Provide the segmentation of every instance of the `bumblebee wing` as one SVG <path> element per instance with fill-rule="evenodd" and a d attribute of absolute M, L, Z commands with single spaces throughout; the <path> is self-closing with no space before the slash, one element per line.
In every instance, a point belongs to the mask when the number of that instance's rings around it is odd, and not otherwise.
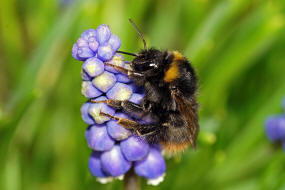
<path fill-rule="evenodd" d="M 196 148 L 196 141 L 198 134 L 199 130 L 198 115 L 198 104 L 195 97 L 189 99 L 182 96 L 178 93 L 176 92 L 172 92 L 172 94 L 178 105 L 178 108 L 180 112 L 184 118 L 187 124 L 189 131 L 189 139 L 194 149 Z"/>

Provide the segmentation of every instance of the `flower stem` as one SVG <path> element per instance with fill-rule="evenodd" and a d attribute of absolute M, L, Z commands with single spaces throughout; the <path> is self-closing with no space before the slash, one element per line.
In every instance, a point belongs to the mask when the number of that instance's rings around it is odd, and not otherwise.
<path fill-rule="evenodd" d="M 140 183 L 140 179 L 135 173 L 133 168 L 129 170 L 126 174 L 124 180 L 124 190 L 140 190 L 141 188 Z"/>

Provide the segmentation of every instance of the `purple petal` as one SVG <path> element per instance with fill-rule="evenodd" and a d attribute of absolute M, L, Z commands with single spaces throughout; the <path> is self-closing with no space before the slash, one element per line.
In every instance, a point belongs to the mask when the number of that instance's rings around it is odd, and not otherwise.
<path fill-rule="evenodd" d="M 124 83 L 130 83 L 131 82 L 130 78 L 127 78 L 129 77 L 123 74 L 118 74 L 116 75 L 117 81 Z"/>
<path fill-rule="evenodd" d="M 110 44 L 112 48 L 113 52 L 115 52 L 119 49 L 121 45 L 121 41 L 116 35 L 112 34 L 111 35 L 111 36 L 108 42 L 108 44 Z"/>
<path fill-rule="evenodd" d="M 128 100 L 136 104 L 140 104 L 143 99 L 144 95 L 143 94 L 133 93 L 130 99 Z"/>
<path fill-rule="evenodd" d="M 102 60 L 102 61 L 106 61 L 110 60 L 113 56 L 114 54 L 112 48 L 110 44 L 103 44 L 105 45 L 100 45 L 98 49 L 98 58 Z"/>
<path fill-rule="evenodd" d="M 266 120 L 265 129 L 267 137 L 273 142 L 279 140 L 280 138 L 278 131 L 278 117 L 274 116 L 276 117 L 271 117 Z"/>
<path fill-rule="evenodd" d="M 91 77 L 94 77 L 99 75 L 103 73 L 104 71 L 104 63 L 100 60 L 95 57 L 93 57 L 88 59 L 87 59 L 82 66 L 82 67 L 87 74 Z"/>
<path fill-rule="evenodd" d="M 91 105 L 89 107 L 88 112 L 92 117 L 95 121 L 95 123 L 100 124 L 101 124 L 109 120 L 111 119 L 105 116 L 100 115 L 100 112 L 103 112 L 114 116 L 115 110 L 108 106 L 104 103 L 91 103 Z M 96 100 L 94 101 L 106 100 L 106 97 L 102 96 L 93 100 Z"/>
<path fill-rule="evenodd" d="M 107 127 L 108 134 L 114 139 L 118 140 L 119 141 L 128 138 L 132 133 L 128 130 L 123 127 L 116 122 L 118 121 L 111 120 L 106 123 Z M 126 114 L 120 113 L 116 113 L 115 115 L 116 117 L 125 118 L 129 118 Z"/>
<path fill-rule="evenodd" d="M 134 165 L 134 168 L 137 175 L 150 179 L 158 178 L 164 174 L 166 169 L 166 165 L 164 160 L 160 152 L 155 148 L 150 148 L 149 154 L 148 154 L 146 158 L 140 161 L 136 161 Z"/>
<path fill-rule="evenodd" d="M 86 102 L 88 103 L 84 103 L 81 107 L 81 114 L 83 121 L 89 125 L 90 125 L 94 124 L 94 120 L 92 118 L 89 114 L 88 112 L 89 108 L 89 105 L 90 107 L 91 103 Z"/>
<path fill-rule="evenodd" d="M 117 82 L 107 93 L 106 96 L 110 99 L 121 100 L 119 101 L 127 100 L 131 97 L 132 93 L 132 88 L 129 86 L 125 84 Z"/>
<path fill-rule="evenodd" d="M 121 151 L 119 145 L 116 145 L 110 150 L 102 153 L 101 160 L 102 167 L 104 171 L 112 176 L 117 177 L 122 175 L 126 173 L 131 167 L 131 162 L 126 160 Z"/>
<path fill-rule="evenodd" d="M 102 24 L 98 26 L 96 30 L 96 35 L 97 41 L 100 43 L 98 44 L 102 44 L 108 41 L 111 35 L 111 32 L 109 26 L 104 24 Z"/>
<path fill-rule="evenodd" d="M 108 177 L 109 175 L 105 173 L 102 169 L 101 163 L 100 160 L 101 153 L 99 152 L 93 151 L 93 152 L 90 157 L 88 163 L 88 167 L 90 171 L 93 176 L 102 178 L 104 177 Z"/>
<path fill-rule="evenodd" d="M 118 67 L 123 67 L 125 66 L 124 57 L 120 54 L 116 53 L 108 63 L 112 64 L 113 65 L 120 66 Z M 110 66 L 106 65 L 105 66 L 105 70 L 115 73 L 120 73 L 117 70 Z"/>
<path fill-rule="evenodd" d="M 82 94 L 83 95 L 88 98 L 94 98 L 99 96 L 103 93 L 97 89 L 93 86 L 92 82 L 88 81 L 83 81 L 82 84 L 81 92 Z"/>
<path fill-rule="evenodd" d="M 88 41 L 82 38 L 79 38 L 77 41 L 78 48 L 79 47 L 88 47 Z"/>
<path fill-rule="evenodd" d="M 99 43 L 97 42 L 95 37 L 89 37 L 88 42 L 89 47 L 93 52 L 97 52 L 98 46 L 99 48 Z"/>
<path fill-rule="evenodd" d="M 92 79 L 82 68 L 81 70 L 81 76 L 83 80 L 88 81 Z"/>
<path fill-rule="evenodd" d="M 73 58 L 78 60 L 81 61 L 83 60 L 79 57 L 78 56 L 78 47 L 76 43 L 75 43 L 72 48 L 72 54 Z"/>
<path fill-rule="evenodd" d="M 88 143 L 88 147 L 94 150 L 99 151 L 104 151 L 109 150 L 113 147 L 115 143 L 113 139 L 108 135 L 107 130 L 105 125 L 93 125 L 87 129 L 85 135 Z"/>
<path fill-rule="evenodd" d="M 90 29 L 86 30 L 86 31 L 82 33 L 81 38 L 85 39 L 87 42 L 90 37 L 96 37 L 96 30 L 94 29 Z"/>
<path fill-rule="evenodd" d="M 145 158 L 149 151 L 149 145 L 145 139 L 136 136 L 132 136 L 127 139 L 122 141 L 121 141 L 120 145 L 122 153 L 123 153 L 127 160 L 132 161 L 143 160 L 141 159 Z"/>
<path fill-rule="evenodd" d="M 106 92 L 115 85 L 116 81 L 116 79 L 115 75 L 109 72 L 105 71 L 102 74 L 94 78 L 92 82 L 94 86 L 103 92 Z"/>
<path fill-rule="evenodd" d="M 78 47 L 77 55 L 80 59 L 85 60 L 89 58 L 94 56 L 95 55 L 92 50 L 88 47 Z"/>
<path fill-rule="evenodd" d="M 278 118 L 278 122 L 277 126 L 278 124 L 277 131 L 278 132 L 280 139 L 284 140 L 283 139 L 285 140 L 285 116 L 281 116 Z"/>

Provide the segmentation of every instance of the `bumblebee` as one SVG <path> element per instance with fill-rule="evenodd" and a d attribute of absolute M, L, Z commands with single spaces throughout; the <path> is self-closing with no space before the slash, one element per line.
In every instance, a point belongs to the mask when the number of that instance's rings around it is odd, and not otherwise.
<path fill-rule="evenodd" d="M 147 116 L 151 117 L 151 123 L 144 123 L 134 120 L 116 117 L 105 113 L 100 114 L 111 118 L 117 120 L 120 125 L 135 132 L 137 135 L 142 136 L 150 143 L 160 143 L 165 151 L 170 154 L 176 153 L 185 150 L 190 144 L 195 150 L 197 136 L 199 131 L 198 116 L 198 104 L 196 100 L 197 82 L 197 77 L 194 69 L 186 58 L 182 54 L 177 51 L 162 51 L 152 48 L 147 50 L 145 41 L 136 25 L 129 19 L 131 23 L 143 41 L 145 49 L 136 54 L 120 51 L 117 52 L 134 56 L 134 58 L 130 63 L 130 70 L 117 66 L 108 64 L 116 69 L 128 75 L 131 80 L 138 86 L 143 87 L 145 91 L 144 97 L 140 104 L 136 104 L 129 101 L 107 100 L 102 101 L 112 107 L 136 118 L 142 118 Z"/>

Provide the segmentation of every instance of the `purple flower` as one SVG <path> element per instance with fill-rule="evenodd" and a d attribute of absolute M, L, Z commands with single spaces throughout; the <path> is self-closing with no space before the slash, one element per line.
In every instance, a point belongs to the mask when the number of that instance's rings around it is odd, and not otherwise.
<path fill-rule="evenodd" d="M 149 152 L 149 144 L 142 138 L 136 136 L 132 136 L 127 139 L 122 141 L 121 140 L 120 146 L 123 153 L 126 159 L 130 161 L 134 161 L 141 160 L 146 157 Z"/>
<path fill-rule="evenodd" d="M 285 152 L 285 116 L 283 113 L 282 115 L 272 116 L 268 117 L 265 122 L 265 132 L 269 140 L 273 142 L 280 142 Z M 284 108 L 285 105 L 285 98 L 284 98 L 281 103 Z"/>
<path fill-rule="evenodd" d="M 88 143 L 88 147 L 94 150 L 99 151 L 104 151 L 109 150 L 114 146 L 115 142 L 112 138 L 108 135 L 106 127 L 101 125 L 92 125 L 86 130 L 85 135 L 86 138 Z"/>
<path fill-rule="evenodd" d="M 137 175 L 144 177 L 148 179 L 153 179 L 158 178 L 164 175 L 166 169 L 166 165 L 164 160 L 160 152 L 157 148 L 150 148 L 150 149 L 149 153 L 145 159 L 138 161 L 135 162 L 134 168 Z"/>
<path fill-rule="evenodd" d="M 100 45 L 98 49 L 98 58 L 99 58 L 103 61 L 107 61 L 111 59 L 113 57 L 113 53 L 112 46 L 110 44 L 106 43 L 107 44 Z"/>
<path fill-rule="evenodd" d="M 92 83 L 93 82 L 87 81 L 83 81 L 82 84 L 81 92 L 82 94 L 83 95 L 88 98 L 95 98 L 101 95 L 103 93 L 100 91 L 96 88 L 95 87 Z"/>
<path fill-rule="evenodd" d="M 82 66 L 81 75 L 83 80 L 81 91 L 84 96 L 89 99 L 89 102 L 84 103 L 81 108 L 81 113 L 83 121 L 89 125 L 85 132 L 85 136 L 88 146 L 93 152 L 89 159 L 88 164 L 89 169 L 92 175 L 96 177 L 99 182 L 104 183 L 111 181 L 114 178 L 121 178 L 133 165 L 137 174 L 148 179 L 148 184 L 155 185 L 162 181 L 165 171 L 165 162 L 161 154 L 160 149 L 152 145 L 150 146 L 144 138 L 135 136 L 133 131 L 129 130 L 118 124 L 118 121 L 102 115 L 102 112 L 119 118 L 123 118 L 138 121 L 142 123 L 151 123 L 152 119 L 148 114 L 143 118 L 139 118 L 134 113 L 126 114 L 115 110 L 106 104 L 103 100 L 110 99 L 123 101 L 128 100 L 137 104 L 142 102 L 144 95 L 144 89 L 133 84 L 128 76 L 111 67 L 109 64 L 125 68 L 130 70 L 130 64 L 125 61 L 124 57 L 116 52 L 122 43 L 116 35 L 112 34 L 108 25 L 101 24 L 97 29 L 90 29 L 84 32 L 73 46 L 72 51 L 72 56 L 76 59 L 84 62 Z"/>
<path fill-rule="evenodd" d="M 126 129 L 117 123 L 117 121 L 113 120 L 111 120 L 106 123 L 107 127 L 108 134 L 114 139 L 118 141 L 123 140 L 129 137 L 132 133 L 127 129 Z M 126 114 L 120 113 L 116 113 L 115 115 L 116 117 L 125 118 L 129 119 L 129 118 Z"/>
<path fill-rule="evenodd" d="M 122 175 L 126 173 L 131 167 L 131 162 L 125 159 L 125 158 L 122 153 L 119 145 L 115 145 L 111 150 L 103 152 L 101 157 L 101 161 L 102 167 L 104 171 L 112 176 L 117 177 Z"/>
<path fill-rule="evenodd" d="M 281 116 L 278 118 L 277 131 L 281 140 L 285 140 L 285 116 L 281 115 L 283 116 Z"/>
<path fill-rule="evenodd" d="M 110 64 L 122 67 L 125 67 L 125 63 L 124 58 L 121 54 L 116 53 L 112 58 L 112 59 L 107 62 L 110 63 Z M 117 70 L 112 67 L 111 67 L 107 65 L 105 65 L 105 70 L 109 71 L 113 73 L 120 73 Z"/>
<path fill-rule="evenodd" d="M 266 134 L 269 139 L 274 142 L 275 141 L 276 141 L 280 140 L 280 136 L 278 132 L 278 126 L 279 120 L 278 122 L 278 117 L 269 117 L 266 121 L 265 127 Z"/>
<path fill-rule="evenodd" d="M 89 105 L 90 107 L 91 103 L 86 102 L 88 103 L 83 104 L 81 108 L 81 115 L 84 122 L 90 125 L 94 124 L 94 120 L 92 118 L 89 114 L 88 112 L 89 108 Z"/>
<path fill-rule="evenodd" d="M 97 34 L 96 38 L 100 45 L 104 44 L 106 42 L 110 39 L 111 35 L 111 32 L 109 26 L 104 24 L 100 24 L 102 25 L 98 26 L 97 31 L 96 35 Z"/>
<path fill-rule="evenodd" d="M 104 71 L 102 74 L 97 77 L 95 77 L 92 81 L 93 85 L 103 92 L 107 92 L 110 88 L 114 86 L 116 81 L 116 78 L 114 74 L 107 71 Z"/>
<path fill-rule="evenodd" d="M 114 87 L 109 90 L 106 94 L 106 96 L 110 99 L 119 100 L 124 101 L 122 100 L 127 100 L 131 97 L 132 93 L 132 88 L 126 84 L 121 83 L 117 82 L 114 86 Z"/>
<path fill-rule="evenodd" d="M 104 71 L 104 63 L 102 61 L 95 57 L 93 57 L 88 59 L 87 59 L 84 63 L 82 67 L 85 72 L 86 73 L 91 77 L 95 77 L 103 73 Z"/>
<path fill-rule="evenodd" d="M 115 52 L 119 49 L 119 48 L 121 45 L 121 41 L 120 40 L 116 35 L 112 34 L 111 35 L 111 36 L 108 42 L 111 46 L 114 53 Z"/>
<path fill-rule="evenodd" d="M 114 109 L 108 106 L 104 103 L 91 103 L 88 109 L 88 112 L 97 124 L 101 124 L 105 122 L 110 120 L 110 118 L 101 115 L 100 112 L 103 112 L 112 115 L 114 115 L 115 111 Z M 106 100 L 106 97 L 101 96 L 101 97 L 94 99 L 95 101 Z"/>
<path fill-rule="evenodd" d="M 88 166 L 90 171 L 93 176 L 102 178 L 109 177 L 109 175 L 105 173 L 102 169 L 100 161 L 101 152 L 94 151 L 91 155 L 88 162 Z"/>

